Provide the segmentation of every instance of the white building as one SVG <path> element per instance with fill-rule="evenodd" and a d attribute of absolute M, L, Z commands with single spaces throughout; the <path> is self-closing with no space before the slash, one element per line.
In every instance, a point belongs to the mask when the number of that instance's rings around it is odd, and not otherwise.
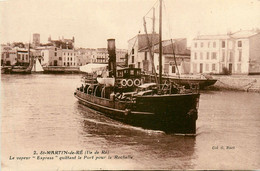
<path fill-rule="evenodd" d="M 62 66 L 63 61 L 62 58 L 62 51 L 61 49 L 54 46 L 50 46 L 46 47 L 38 47 L 37 50 L 41 50 L 41 55 L 43 59 L 41 64 L 45 66 Z"/>
<path fill-rule="evenodd" d="M 62 57 L 62 66 L 76 66 L 76 53 L 74 49 L 62 49 L 62 53 L 61 51 Z"/>
<path fill-rule="evenodd" d="M 190 71 L 192 74 L 201 73 L 208 73 L 219 74 L 227 72 L 235 74 L 250 74 L 250 65 L 249 61 L 252 60 L 256 61 L 260 59 L 259 53 L 260 49 L 260 40 L 259 38 L 260 34 L 253 31 L 240 31 L 235 33 L 223 35 L 203 35 L 199 36 L 192 41 L 191 50 L 191 58 Z M 254 71 L 255 72 L 259 72 L 256 65 Z"/>

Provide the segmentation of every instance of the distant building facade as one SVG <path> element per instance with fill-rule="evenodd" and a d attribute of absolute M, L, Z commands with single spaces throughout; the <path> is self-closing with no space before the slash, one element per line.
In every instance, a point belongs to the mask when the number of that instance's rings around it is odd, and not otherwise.
<path fill-rule="evenodd" d="M 124 49 L 116 49 L 116 60 L 117 64 L 124 65 L 125 65 L 126 61 L 126 58 L 127 56 L 126 57 L 128 50 Z"/>
<path fill-rule="evenodd" d="M 10 66 L 16 64 L 17 60 L 17 52 L 15 48 L 14 50 L 11 46 L 5 45 L 1 45 L 1 66 Z"/>
<path fill-rule="evenodd" d="M 62 53 L 63 65 L 61 66 L 76 66 L 76 51 L 73 49 L 62 49 Z"/>
<path fill-rule="evenodd" d="M 43 59 L 41 64 L 45 66 L 61 66 L 63 65 L 62 54 L 62 50 L 59 48 L 52 46 L 48 46 L 50 47 L 45 47 L 37 49 L 41 51 L 41 55 Z"/>
<path fill-rule="evenodd" d="M 199 36 L 192 41 L 191 52 L 191 60 L 190 71 L 192 74 L 201 73 L 206 73 L 221 74 L 227 72 L 231 74 L 255 74 L 260 73 L 260 33 L 252 31 L 240 31 L 238 32 L 232 33 L 224 35 L 211 35 L 213 36 L 205 35 Z"/>

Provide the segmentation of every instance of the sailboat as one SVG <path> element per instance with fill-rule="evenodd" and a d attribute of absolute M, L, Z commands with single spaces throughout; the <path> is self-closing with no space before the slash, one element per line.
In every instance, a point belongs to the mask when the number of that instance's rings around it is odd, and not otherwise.
<path fill-rule="evenodd" d="M 103 78 L 99 75 L 91 73 L 87 73 L 84 77 L 81 86 L 75 90 L 74 95 L 79 101 L 81 104 L 98 111 L 111 118 L 133 126 L 141 127 L 145 129 L 160 130 L 167 133 L 182 134 L 196 134 L 196 121 L 198 117 L 198 107 L 200 95 L 198 91 L 193 89 L 186 90 L 171 83 L 167 84 L 163 84 L 162 79 L 162 42 L 161 40 L 162 36 L 161 21 L 160 23 L 159 31 L 160 36 L 159 47 L 160 47 L 159 68 L 159 80 L 156 79 L 156 83 L 146 83 L 139 85 L 138 80 L 141 76 L 141 70 L 137 68 L 126 68 L 117 71 L 116 64 L 116 53 L 115 39 L 108 39 L 108 45 L 107 47 L 109 55 L 108 70 L 108 78 Z M 160 22 L 161 20 L 161 10 L 162 0 L 160 0 Z M 113 83 L 115 84 L 106 84 L 106 80 Z"/>
<path fill-rule="evenodd" d="M 43 69 L 42 65 L 40 63 L 38 58 L 35 58 L 35 60 L 32 70 L 33 73 L 43 73 L 44 70 Z"/>

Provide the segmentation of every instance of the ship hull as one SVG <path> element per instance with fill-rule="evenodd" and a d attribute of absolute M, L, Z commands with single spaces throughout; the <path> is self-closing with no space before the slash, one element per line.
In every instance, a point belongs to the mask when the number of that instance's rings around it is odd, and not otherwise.
<path fill-rule="evenodd" d="M 98 97 L 84 93 L 78 90 L 76 90 L 75 94 L 74 94 L 81 104 L 100 112 L 105 115 L 111 118 L 133 126 L 141 127 L 146 129 L 159 130 L 163 131 L 167 133 L 188 134 L 196 134 L 196 128 L 197 112 L 196 108 L 198 104 L 199 94 L 180 94 L 164 96 L 147 96 L 137 97 L 136 102 L 130 102 L 114 101 L 107 99 Z"/>
<path fill-rule="evenodd" d="M 201 78 L 191 78 L 193 77 L 187 78 L 183 77 L 185 78 L 170 77 L 163 76 L 163 82 L 168 81 L 176 83 L 180 85 L 185 86 L 185 88 L 190 88 L 190 85 L 193 84 L 199 85 L 199 89 L 203 89 L 209 86 L 214 85 L 217 81 L 217 79 L 209 78 L 211 79 Z M 143 75 L 145 82 L 155 82 L 154 76 L 152 75 Z"/>
<path fill-rule="evenodd" d="M 217 80 L 215 79 L 189 79 L 179 78 L 181 79 L 175 78 L 169 78 L 170 80 L 171 81 L 184 86 L 187 88 L 190 88 L 190 84 L 198 84 L 200 89 L 204 89 L 204 88 L 215 84 Z"/>

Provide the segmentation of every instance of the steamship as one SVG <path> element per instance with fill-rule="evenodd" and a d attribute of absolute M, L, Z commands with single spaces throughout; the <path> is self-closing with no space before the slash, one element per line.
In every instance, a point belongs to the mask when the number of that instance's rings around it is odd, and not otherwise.
<path fill-rule="evenodd" d="M 160 61 L 159 65 L 160 69 L 159 79 L 152 83 L 144 83 L 141 74 L 141 69 L 135 68 L 126 68 L 117 70 L 116 66 L 115 39 L 108 39 L 108 48 L 109 57 L 108 66 L 104 65 L 99 65 L 95 66 L 93 64 L 86 68 L 87 74 L 83 77 L 81 86 L 77 88 L 74 94 L 81 104 L 98 111 L 111 118 L 130 125 L 144 128 L 145 129 L 160 130 L 167 133 L 184 134 L 196 134 L 196 121 L 198 117 L 199 94 L 198 89 L 191 87 L 190 89 L 186 89 L 172 82 L 167 84 L 162 84 L 162 65 Z M 159 43 L 161 48 L 161 33 Z M 159 59 L 161 59 L 161 49 L 160 54 Z"/>

